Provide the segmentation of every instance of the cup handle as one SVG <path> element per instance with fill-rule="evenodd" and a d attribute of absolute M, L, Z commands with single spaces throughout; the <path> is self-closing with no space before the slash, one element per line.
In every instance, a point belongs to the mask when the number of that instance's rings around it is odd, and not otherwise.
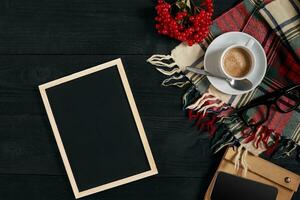
<path fill-rule="evenodd" d="M 254 45 L 255 41 L 253 39 L 249 39 L 247 43 L 244 45 L 249 48 L 250 48 Z"/>

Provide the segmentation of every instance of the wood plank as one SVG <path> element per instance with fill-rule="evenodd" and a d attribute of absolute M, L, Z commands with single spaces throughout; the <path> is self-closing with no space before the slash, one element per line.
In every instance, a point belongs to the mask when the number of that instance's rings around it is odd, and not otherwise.
<path fill-rule="evenodd" d="M 132 199 L 142 199 L 146 200 L 161 199 L 173 199 L 188 200 L 203 199 L 203 195 L 209 183 L 207 177 L 206 179 L 196 178 L 172 178 L 150 177 L 149 178 L 134 182 L 109 190 L 82 198 L 86 200 L 109 200 Z M 0 184 L 6 187 L 0 187 L 0 198 L 7 200 L 25 199 L 40 200 L 41 198 L 44 200 L 73 200 L 74 198 L 72 191 L 66 176 L 16 175 L 0 175 Z"/>
<path fill-rule="evenodd" d="M 44 0 L 40 1 L 4 0 L 0 2 L 0 54 L 141 54 L 168 53 L 178 42 L 169 38 L 157 34 L 154 26 L 155 8 L 156 1 L 147 1 L 133 0 L 129 2 L 114 0 L 108 1 L 88 0 L 83 2 L 79 1 Z M 234 0 L 225 3 L 220 0 L 216 0 L 215 16 L 219 16 L 221 12 L 240 1 Z"/>

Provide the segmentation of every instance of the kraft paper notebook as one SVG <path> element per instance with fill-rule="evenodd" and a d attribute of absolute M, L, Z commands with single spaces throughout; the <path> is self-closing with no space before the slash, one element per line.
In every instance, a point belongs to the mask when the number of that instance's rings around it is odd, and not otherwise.
<path fill-rule="evenodd" d="M 242 165 L 238 170 L 235 167 L 235 161 L 238 151 L 229 147 L 226 151 L 212 180 L 208 188 L 204 198 L 206 200 L 219 200 L 220 195 L 228 195 L 233 200 L 233 196 L 240 198 L 245 194 L 246 195 L 242 199 L 251 199 L 286 200 L 292 199 L 293 194 L 297 191 L 300 181 L 300 177 L 296 174 L 255 155 L 251 154 L 247 155 L 247 161 L 248 169 L 246 177 L 244 173 L 245 170 Z M 232 175 L 239 177 L 237 178 L 232 178 Z M 220 174 L 224 178 L 220 178 Z M 226 178 L 224 175 L 226 173 Z"/>
<path fill-rule="evenodd" d="M 40 91 L 47 114 L 75 197 L 78 198 L 157 174 L 157 170 L 139 114 L 120 58 L 112 61 L 96 66 L 44 84 L 39 86 Z"/>

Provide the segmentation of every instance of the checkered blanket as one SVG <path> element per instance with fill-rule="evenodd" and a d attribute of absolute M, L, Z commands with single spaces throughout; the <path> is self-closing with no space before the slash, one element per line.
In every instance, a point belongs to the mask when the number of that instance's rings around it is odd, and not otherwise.
<path fill-rule="evenodd" d="M 299 2 L 292 0 L 276 0 L 271 2 L 268 0 L 263 1 L 255 0 L 245 0 L 216 19 L 214 21 L 209 35 L 204 42 L 190 46 L 182 43 L 172 50 L 171 55 L 152 55 L 147 61 L 156 66 L 156 69 L 169 77 L 163 81 L 162 85 L 167 86 L 174 85 L 181 88 L 189 86 L 183 97 L 183 105 L 188 114 L 188 118 L 201 130 L 206 130 L 211 134 L 213 142 L 213 147 L 218 150 L 227 145 L 236 144 L 241 145 L 251 152 L 257 155 L 263 152 L 276 152 L 281 155 L 290 155 L 300 146 L 300 109 L 286 114 L 282 114 L 273 109 L 268 121 L 250 134 L 247 133 L 247 128 L 236 118 L 229 114 L 236 107 L 240 107 L 246 104 L 254 98 L 283 87 L 292 83 L 300 83 L 300 64 L 297 59 L 296 55 L 300 55 L 298 38 L 299 32 L 299 25 L 298 21 L 299 15 Z M 203 68 L 203 58 L 207 47 L 213 39 L 221 34 L 230 31 L 241 31 L 249 34 L 256 38 L 262 45 L 266 53 L 268 62 L 268 67 L 266 75 L 262 83 L 254 90 L 243 95 L 235 96 L 224 94 L 214 88 L 204 76 L 185 71 L 187 66 Z M 282 6 L 283 1 L 286 5 L 288 1 L 292 6 Z M 297 12 L 296 14 L 291 14 L 290 8 Z M 289 13 L 286 15 L 277 15 L 284 12 Z M 287 26 L 290 21 L 294 26 Z M 271 27 L 268 22 L 272 24 Z"/>

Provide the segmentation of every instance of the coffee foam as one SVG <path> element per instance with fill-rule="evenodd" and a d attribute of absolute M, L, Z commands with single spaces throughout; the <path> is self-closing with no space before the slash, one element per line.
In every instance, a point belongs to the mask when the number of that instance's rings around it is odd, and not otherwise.
<path fill-rule="evenodd" d="M 237 47 L 235 48 L 229 49 L 225 54 L 223 58 L 223 66 L 226 73 L 234 77 L 242 77 L 248 74 L 251 68 L 251 64 L 252 64 L 251 58 L 248 52 L 241 48 Z"/>

